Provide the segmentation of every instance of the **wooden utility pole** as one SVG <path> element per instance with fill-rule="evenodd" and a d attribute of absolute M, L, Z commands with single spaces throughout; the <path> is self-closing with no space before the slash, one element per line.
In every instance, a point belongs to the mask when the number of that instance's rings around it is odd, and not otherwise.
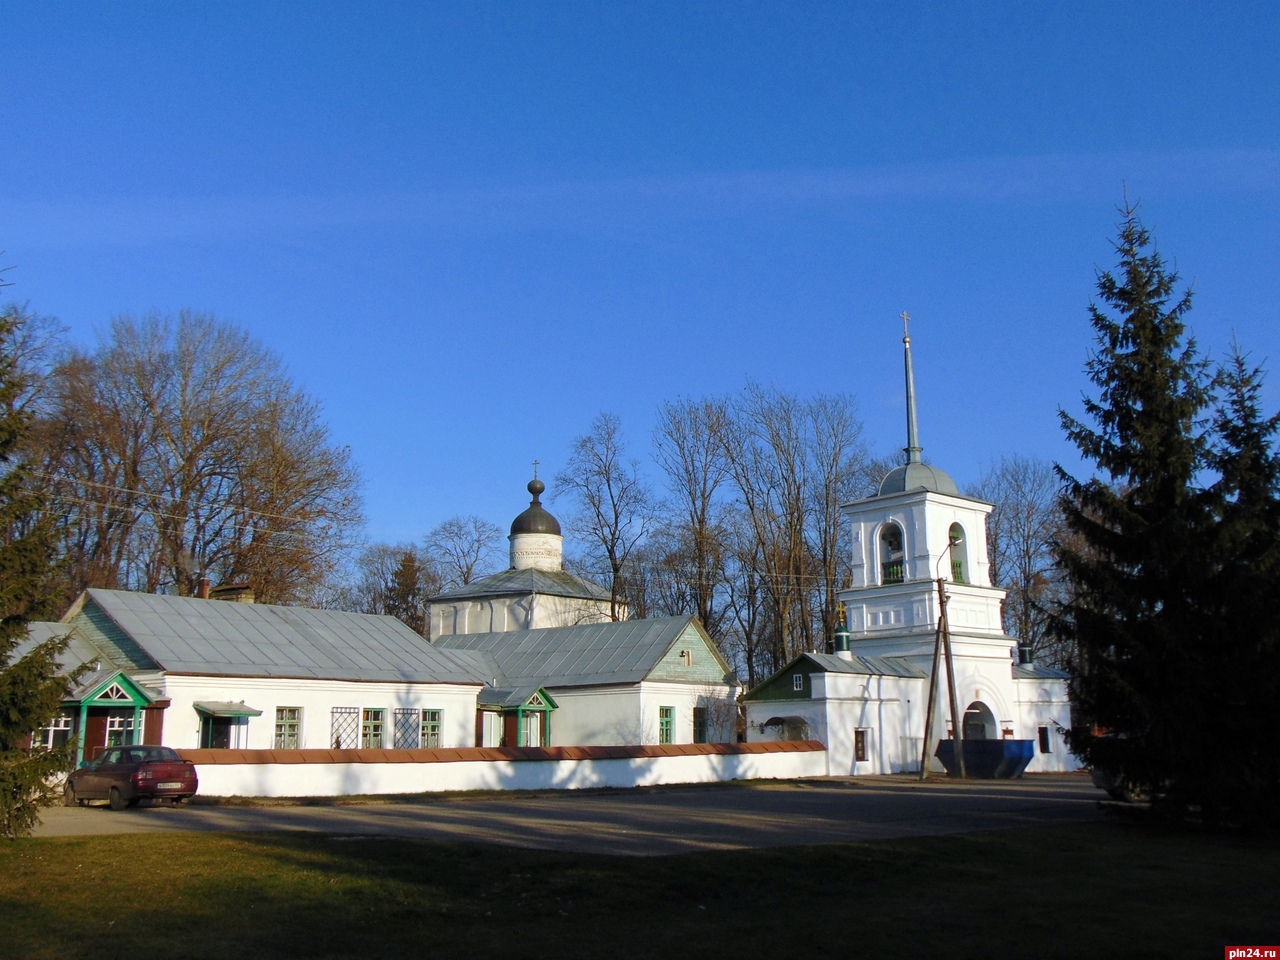
<path fill-rule="evenodd" d="M 955 748 L 955 757 L 961 780 L 967 778 L 963 746 L 964 741 L 963 726 L 963 715 L 959 714 L 957 693 L 947 610 L 947 596 L 945 590 L 945 578 L 939 577 L 937 581 L 940 609 L 940 628 L 945 656 L 950 702 L 951 718 Z"/>
<path fill-rule="evenodd" d="M 963 753 L 963 717 L 958 714 L 958 702 L 947 612 L 947 598 L 944 578 L 939 577 L 937 581 L 939 610 L 926 711 L 926 719 L 921 761 L 920 781 L 927 779 L 933 732 L 939 662 L 945 652 L 945 659 L 953 738 L 955 745 L 955 756 L 960 778 L 965 779 L 967 775 Z"/>

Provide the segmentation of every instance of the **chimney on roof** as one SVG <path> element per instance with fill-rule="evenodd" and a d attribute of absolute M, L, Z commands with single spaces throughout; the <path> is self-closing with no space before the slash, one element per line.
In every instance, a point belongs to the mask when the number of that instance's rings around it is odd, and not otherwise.
<path fill-rule="evenodd" d="M 251 604 L 255 602 L 255 597 L 252 587 L 247 583 L 238 583 L 222 584 L 209 590 L 210 599 Z"/>
<path fill-rule="evenodd" d="M 198 582 L 196 596 L 200 599 L 210 599 L 211 580 L 207 577 L 201 577 Z"/>

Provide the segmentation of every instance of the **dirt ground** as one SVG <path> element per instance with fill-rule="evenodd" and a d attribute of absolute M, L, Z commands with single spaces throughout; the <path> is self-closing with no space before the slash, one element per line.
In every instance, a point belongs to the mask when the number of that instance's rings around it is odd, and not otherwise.
<path fill-rule="evenodd" d="M 900 776 L 705 785 L 619 791 L 465 795 L 299 804 L 157 806 L 114 812 L 102 807 L 48 809 L 36 837 L 174 831 L 311 831 L 333 836 L 400 836 L 436 840 L 463 840 L 536 849 L 631 855 L 665 855 L 705 850 L 757 848 L 951 834 L 1028 825 L 1088 821 L 1101 817 L 1099 802 L 1106 798 L 1082 775 L 1038 775 L 1011 781 L 920 781 Z"/>

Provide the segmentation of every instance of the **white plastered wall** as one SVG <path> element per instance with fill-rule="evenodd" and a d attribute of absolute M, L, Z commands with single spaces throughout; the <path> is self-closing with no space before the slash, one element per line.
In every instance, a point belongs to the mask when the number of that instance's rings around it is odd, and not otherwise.
<path fill-rule="evenodd" d="M 693 743 L 693 709 L 698 706 L 708 709 L 708 742 L 730 742 L 734 737 L 736 712 L 733 688 L 726 684 L 703 684 L 645 681 L 638 684 L 567 688 L 547 687 L 558 708 L 552 714 L 552 746 L 642 745 L 659 743 L 659 712 L 661 707 L 673 707 L 673 744 Z"/>
<path fill-rule="evenodd" d="M 610 620 L 609 602 L 539 594 L 534 595 L 465 599 L 449 602 L 438 602 L 430 605 L 431 637 L 436 638 L 450 635 L 513 631 L 606 622 Z M 621 609 L 622 617 L 626 619 L 626 608 L 624 604 Z"/>
<path fill-rule="evenodd" d="M 385 709 L 385 743 L 389 748 L 393 743 L 394 708 L 436 709 L 442 711 L 442 747 L 474 747 L 478 685 L 450 684 L 420 684 L 267 678 L 168 676 L 161 681 L 162 693 L 172 701 L 164 715 L 163 744 L 177 748 L 199 747 L 200 717 L 193 704 L 202 701 L 243 701 L 246 705 L 262 711 L 262 715 L 248 720 L 246 749 L 272 749 L 277 707 L 299 707 L 302 711 L 300 748 L 329 748 L 332 707 L 378 708 Z"/>

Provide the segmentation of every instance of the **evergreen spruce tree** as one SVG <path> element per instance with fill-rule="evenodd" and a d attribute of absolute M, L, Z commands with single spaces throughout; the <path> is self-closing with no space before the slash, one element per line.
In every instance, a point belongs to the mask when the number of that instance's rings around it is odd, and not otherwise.
<path fill-rule="evenodd" d="M 16 405 L 24 384 L 11 345 L 21 317 L 14 311 L 0 313 L 0 836 L 11 838 L 28 834 L 37 821 L 39 808 L 57 800 L 50 781 L 73 763 L 73 745 L 48 752 L 31 744 L 31 734 L 51 722 L 68 690 L 68 678 L 59 675 L 58 657 L 66 648 L 66 639 L 47 641 L 15 660 L 17 646 L 27 640 L 27 622 L 51 618 L 59 602 L 54 589 L 53 523 L 21 452 L 29 417 Z"/>
<path fill-rule="evenodd" d="M 1277 567 L 1277 484 L 1280 468 L 1270 444 L 1280 421 L 1262 417 L 1258 405 L 1259 374 L 1238 357 L 1215 377 L 1186 334 L 1184 318 L 1191 305 L 1190 293 L 1174 294 L 1178 276 L 1167 269 L 1132 207 L 1125 207 L 1117 245 L 1118 269 L 1098 276 L 1099 303 L 1089 309 L 1097 347 L 1086 369 L 1100 396 L 1084 400 L 1089 425 L 1061 412 L 1065 432 L 1100 474 L 1082 482 L 1059 470 L 1064 483 L 1063 510 L 1071 534 L 1056 545 L 1055 554 L 1070 586 L 1069 599 L 1056 611 L 1052 629 L 1079 651 L 1072 691 L 1077 723 L 1070 745 L 1086 762 L 1115 776 L 1121 787 L 1148 794 L 1165 810 L 1179 817 L 1194 810 L 1206 818 L 1254 819 L 1276 801 L 1276 753 L 1264 739 L 1273 725 L 1263 715 L 1276 702 L 1275 615 L 1271 611 Z"/>
<path fill-rule="evenodd" d="M 1071 738 L 1072 749 L 1088 763 L 1123 777 L 1133 789 L 1151 791 L 1164 786 L 1195 753 L 1204 694 L 1193 675 L 1200 610 L 1195 597 L 1203 572 L 1201 548 L 1208 518 L 1196 475 L 1205 467 L 1209 444 L 1202 423 L 1210 398 L 1208 369 L 1185 333 L 1184 317 L 1192 304 L 1189 291 L 1175 297 L 1176 274 L 1168 271 L 1132 207 L 1125 207 L 1117 243 L 1118 271 L 1098 275 L 1099 303 L 1089 308 L 1097 349 L 1085 367 L 1100 396 L 1084 400 L 1090 425 L 1059 412 L 1068 437 L 1102 474 L 1082 482 L 1059 470 L 1064 483 L 1063 513 L 1074 538 L 1063 537 L 1054 550 L 1072 591 L 1052 622 L 1060 638 L 1074 644 L 1079 658 L 1071 689 L 1078 725 Z"/>
<path fill-rule="evenodd" d="M 1189 788 L 1181 790 L 1211 818 L 1221 812 L 1234 819 L 1255 822 L 1273 821 L 1280 812 L 1280 754 L 1268 732 L 1274 729 L 1275 704 L 1280 703 L 1280 606 L 1276 601 L 1280 579 L 1280 458 L 1273 445 L 1280 428 L 1280 413 L 1265 417 L 1260 409 L 1261 369 L 1249 366 L 1238 345 L 1214 381 L 1220 395 L 1212 424 L 1213 444 L 1209 454 L 1209 465 L 1218 478 L 1211 491 L 1218 519 L 1202 588 L 1209 636 L 1204 648 L 1220 654 L 1201 664 L 1203 683 L 1216 699 L 1207 721 L 1218 723 L 1220 740 L 1193 771 Z"/>
<path fill-rule="evenodd" d="M 413 551 L 405 550 L 393 574 L 385 600 L 386 613 L 395 617 L 420 635 L 426 636 L 426 609 L 424 601 L 424 570 Z"/>

